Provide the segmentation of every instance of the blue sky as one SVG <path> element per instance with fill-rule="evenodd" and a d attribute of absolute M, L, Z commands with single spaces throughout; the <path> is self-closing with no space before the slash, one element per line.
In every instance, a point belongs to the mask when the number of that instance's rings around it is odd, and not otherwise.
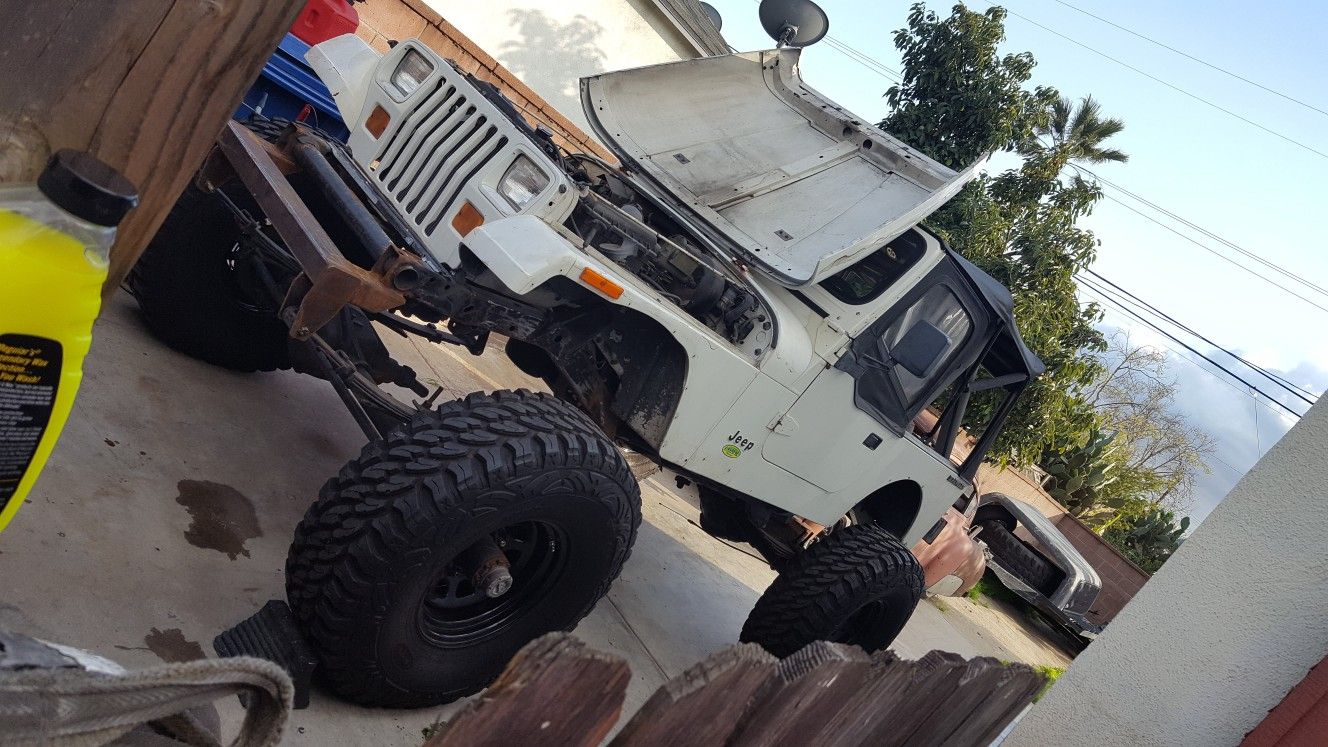
<path fill-rule="evenodd" d="M 1031 51 L 1038 62 L 1032 83 L 1051 85 L 1075 98 L 1091 92 L 1108 115 L 1123 118 L 1127 129 L 1111 142 L 1132 156 L 1128 164 L 1093 167 L 1104 177 L 1321 286 L 1328 286 L 1328 257 L 1316 223 L 1328 198 L 1322 177 L 1328 158 L 1282 140 L 1010 15 L 1004 52 Z M 1292 297 L 1107 199 L 1086 222 L 1102 242 L 1094 270 L 1224 345 L 1318 393 L 1328 387 L 1328 335 L 1321 334 L 1328 314 Z M 1184 1 L 1165 4 L 1135 0 L 1066 0 L 1076 6 L 1327 110 L 1328 9 L 1311 0 L 1266 2 Z M 1050 0 L 1010 0 L 1002 6 L 1327 154 L 1328 117 L 1242 83 Z M 1245 470 L 1291 426 L 1292 419 L 1173 353 L 1172 372 L 1179 384 L 1178 408 L 1220 441 L 1208 475 L 1201 478 L 1193 514 L 1201 520 Z M 804 53 L 803 76 L 809 84 L 868 120 L 879 120 L 889 109 L 881 95 L 892 84 L 823 42 Z M 900 70 L 891 34 L 905 25 L 908 1 L 820 0 L 831 19 L 830 36 Z M 756 0 L 709 0 L 724 16 L 723 34 L 736 49 L 747 50 L 771 46 L 756 20 Z M 1109 313 L 1103 324 L 1129 328 L 1139 326 L 1120 313 Z M 1136 328 L 1131 338 L 1161 344 L 1163 338 Z M 1197 238 L 1226 257 L 1235 255 L 1215 241 Z M 934 2 L 928 7 L 945 16 L 953 2 Z M 1326 307 L 1328 298 L 1289 286 Z M 986 9 L 990 2 L 971 2 L 969 8 Z M 1289 282 L 1261 268 L 1284 285 Z"/>

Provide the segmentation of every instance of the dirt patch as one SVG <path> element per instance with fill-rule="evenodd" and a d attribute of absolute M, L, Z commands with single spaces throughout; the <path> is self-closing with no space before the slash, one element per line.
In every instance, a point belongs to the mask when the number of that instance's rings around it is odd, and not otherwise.
<path fill-rule="evenodd" d="M 186 662 L 206 658 L 206 654 L 199 643 L 186 639 L 180 629 L 176 628 L 161 630 L 154 627 L 143 639 L 147 649 L 164 661 L 170 663 Z"/>
<path fill-rule="evenodd" d="M 238 555 L 251 556 L 244 542 L 262 535 L 253 505 L 248 498 L 232 487 L 208 481 L 181 480 L 177 485 L 179 492 L 175 502 L 187 508 L 192 519 L 191 525 L 184 535 L 189 543 L 199 548 L 215 550 L 226 554 L 234 561 Z"/>
<path fill-rule="evenodd" d="M 995 599 L 984 598 L 985 604 L 974 602 L 964 597 L 945 597 L 943 601 L 939 598 L 929 597 L 928 601 L 935 606 L 939 602 L 945 606 L 943 612 L 954 627 L 971 640 L 981 641 L 997 652 L 998 658 L 1045 666 L 1068 667 L 1073 655 L 1063 649 L 1057 636 L 1053 636 L 1028 619 L 1022 610 Z"/>

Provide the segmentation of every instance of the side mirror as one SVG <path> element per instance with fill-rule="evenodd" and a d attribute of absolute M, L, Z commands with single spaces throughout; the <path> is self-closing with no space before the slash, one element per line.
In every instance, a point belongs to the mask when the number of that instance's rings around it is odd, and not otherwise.
<path fill-rule="evenodd" d="M 914 376 L 920 378 L 926 378 L 932 371 L 952 342 L 947 334 L 928 321 L 919 319 L 904 335 L 890 351 L 892 360 Z"/>

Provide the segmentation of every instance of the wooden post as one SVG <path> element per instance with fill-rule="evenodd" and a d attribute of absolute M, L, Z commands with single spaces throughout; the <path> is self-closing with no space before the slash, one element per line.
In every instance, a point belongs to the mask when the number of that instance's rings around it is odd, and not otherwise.
<path fill-rule="evenodd" d="M 116 288 L 154 233 L 262 67 L 292 23 L 306 0 L 43 0 L 39 2 L 0 2 L 0 27 L 7 32 L 0 59 L 0 183 L 34 181 L 50 153 L 61 148 L 87 149 L 128 177 L 140 191 L 140 206 L 125 219 L 111 257 L 111 267 L 104 295 Z"/>

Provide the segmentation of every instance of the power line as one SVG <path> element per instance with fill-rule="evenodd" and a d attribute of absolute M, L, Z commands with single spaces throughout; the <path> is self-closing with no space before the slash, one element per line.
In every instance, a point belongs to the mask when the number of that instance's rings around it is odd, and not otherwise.
<path fill-rule="evenodd" d="M 1248 390 L 1241 388 L 1225 378 L 1220 376 L 1181 350 L 1162 341 L 1161 346 L 1235 392 L 1250 399 L 1257 405 L 1273 411 L 1272 407 L 1268 403 L 1273 402 L 1283 409 L 1289 409 L 1273 398 L 1263 395 L 1266 400 L 1255 395 L 1257 388 L 1251 386 Z M 1159 331 L 1152 324 L 1130 312 L 1109 296 L 1100 291 L 1092 290 L 1086 285 L 1081 283 L 1079 288 L 1098 299 L 1111 305 L 1102 307 L 1120 314 L 1128 314 L 1134 319 L 1142 321 L 1155 331 Z"/>
<path fill-rule="evenodd" d="M 1096 280 L 1109 286 L 1138 305 L 1189 334 L 1220 350 L 1229 356 L 1277 383 L 1283 388 L 1310 404 L 1314 404 L 1314 400 L 1304 397 L 1318 398 L 1317 394 L 1300 387 L 1271 371 L 1238 355 L 1227 348 L 1217 343 L 1148 302 L 1098 273 L 1089 267 L 1083 271 L 1093 276 Z"/>
<path fill-rule="evenodd" d="M 1103 276 L 1090 268 L 1083 270 L 1098 282 L 1108 286 L 1137 306 L 1166 321 L 1185 332 L 1204 342 L 1261 375 L 1307 404 L 1313 405 L 1315 401 L 1313 394 L 1282 379 L 1261 366 L 1248 360 L 1202 334 L 1112 281 Z"/>
<path fill-rule="evenodd" d="M 1214 360 L 1132 309 L 1111 296 L 1105 291 L 1080 278 L 1080 286 L 1110 303 L 1118 310 L 1124 312 L 1155 331 L 1176 343 L 1213 366 L 1260 395 L 1268 401 L 1297 418 L 1302 416 L 1292 408 L 1273 397 L 1217 361 Z M 1215 376 L 1234 389 L 1233 384 Z M 1189 359 L 1191 363 L 1202 366 L 1196 361 Z M 1173 352 L 1180 353 L 1172 348 Z"/>
<path fill-rule="evenodd" d="M 1263 125 L 1235 112 L 1143 70 L 1048 27 L 1016 12 L 1007 10 L 1009 14 L 1074 44 L 1122 66 L 1191 98 L 1283 140 L 1328 160 L 1328 154 Z"/>
<path fill-rule="evenodd" d="M 1229 375 L 1245 384 L 1249 390 L 1243 390 L 1232 382 L 1218 375 L 1182 351 L 1163 342 L 1162 346 L 1206 373 L 1217 381 L 1243 396 L 1250 397 L 1254 402 L 1271 410 L 1269 402 L 1299 418 L 1300 414 L 1234 374 Z M 1175 339 L 1149 321 L 1118 302 L 1101 290 L 1092 288 L 1082 282 L 1079 288 L 1110 304 L 1110 308 L 1120 313 L 1124 313 L 1170 339 Z M 1196 351 L 1195 355 L 1221 369 L 1220 365 Z M 1176 339 L 1177 344 L 1185 345 Z M 1256 392 L 1264 398 L 1255 396 Z"/>
<path fill-rule="evenodd" d="M 1134 36 L 1224 74 L 1316 112 L 1328 116 L 1327 111 L 1290 95 L 1274 89 L 1227 69 L 1214 64 L 1148 36 L 1067 2 L 1063 0 L 1054 0 L 1059 4 L 1100 21 Z"/>
<path fill-rule="evenodd" d="M 898 83 L 902 81 L 890 69 L 875 62 L 875 60 L 831 37 L 825 39 L 829 46 L 850 60 L 857 63 L 873 73 L 891 82 Z"/>
<path fill-rule="evenodd" d="M 841 46 L 863 59 L 866 63 L 871 65 L 897 77 L 903 74 L 899 71 L 895 70 L 886 65 L 869 54 L 833 36 L 827 36 L 826 39 L 834 44 Z"/>
<path fill-rule="evenodd" d="M 1310 289 L 1328 296 L 1328 290 L 1273 262 L 1260 255 L 1237 244 L 1145 198 L 1140 195 L 1102 177 L 1093 171 L 1077 164 L 1070 164 L 1073 168 L 1087 174 L 1096 180 L 1161 213 L 1257 262 Z"/>
<path fill-rule="evenodd" d="M 1217 251 L 1192 237 L 1185 234 L 1107 193 L 1107 198 L 1127 209 L 1165 229 L 1221 259 L 1233 265 L 1302 301 L 1324 312 L 1328 312 L 1328 308 L 1294 291 Z"/>
<path fill-rule="evenodd" d="M 1250 362 L 1250 360 L 1245 359 L 1217 343 L 1213 342 L 1193 329 L 1182 324 L 1170 316 L 1159 310 L 1151 304 L 1124 290 L 1121 287 L 1091 270 L 1088 270 L 1097 278 L 1121 292 L 1120 296 L 1113 296 L 1112 300 L 1121 306 L 1122 302 L 1121 297 L 1125 295 L 1125 302 L 1149 312 L 1159 318 L 1164 319 L 1178 327 L 1182 330 L 1209 344 L 1244 366 L 1273 381 L 1280 388 L 1284 389 L 1300 400 L 1309 405 L 1315 404 L 1315 400 L 1308 398 L 1315 396 L 1310 392 L 1306 392 L 1298 387 L 1273 375 L 1267 370 L 1258 364 Z M 1155 331 L 1161 332 L 1179 343 L 1184 344 L 1181 340 L 1170 334 L 1154 323 L 1144 321 Z M 1090 284 L 1084 276 L 1080 276 L 1079 280 L 1081 284 L 1087 284 L 1095 290 L 1102 294 L 1109 291 L 1104 288 Z M 1202 355 L 1204 360 L 1208 362 L 1220 367 L 1220 364 L 1210 356 L 1202 354 L 1202 352 L 1195 351 L 1195 354 Z M 1258 389 L 1259 393 L 1271 399 L 1275 399 L 1262 389 Z M 1254 384 L 1251 384 L 1242 378 L 1242 382 L 1254 388 Z"/>

